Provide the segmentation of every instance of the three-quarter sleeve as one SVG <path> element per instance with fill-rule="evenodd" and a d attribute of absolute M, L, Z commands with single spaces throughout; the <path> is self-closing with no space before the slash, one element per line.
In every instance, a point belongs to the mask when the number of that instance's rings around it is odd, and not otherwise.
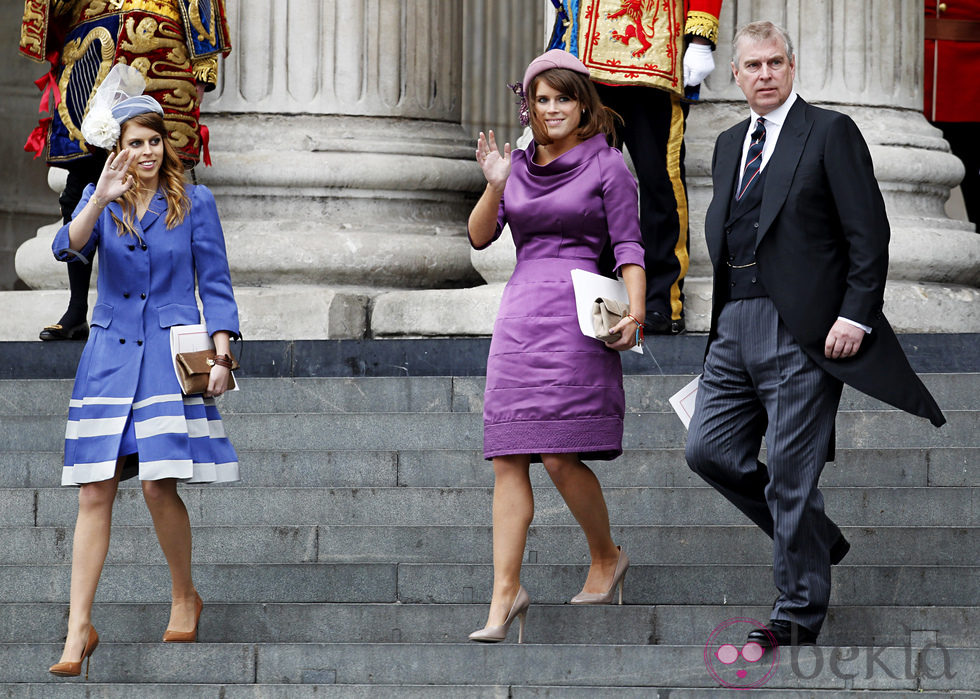
<path fill-rule="evenodd" d="M 81 250 L 72 250 L 69 233 L 70 221 L 62 226 L 56 234 L 52 243 L 52 249 L 54 256 L 57 260 L 70 263 L 76 261 L 87 263 L 91 261 L 96 250 L 102 233 L 102 228 L 106 220 L 111 221 L 111 215 L 104 209 L 93 227 L 92 233 L 88 241 Z M 95 187 L 92 183 L 85 187 L 81 198 L 72 215 L 72 221 L 84 209 L 94 192 Z"/>
<path fill-rule="evenodd" d="M 506 223 L 506 212 L 504 200 L 504 195 L 502 195 L 498 208 L 496 227 L 493 235 L 489 241 L 482 245 L 478 246 L 474 243 L 469 230 L 467 225 L 467 234 L 472 248 L 476 250 L 482 250 L 488 247 L 499 238 Z"/>
<path fill-rule="evenodd" d="M 618 149 L 610 148 L 599 153 L 603 205 L 617 272 L 625 263 L 644 267 L 644 252 L 639 222 L 638 193 L 636 180 L 625 164 L 622 153 Z"/>
<path fill-rule="evenodd" d="M 211 192 L 204 185 L 196 185 L 192 190 L 190 215 L 192 222 L 191 244 L 198 285 L 198 291 L 202 301 L 206 326 L 210 334 L 223 329 L 236 337 L 240 335 L 237 303 L 234 297 L 224 238 L 214 198 Z"/>

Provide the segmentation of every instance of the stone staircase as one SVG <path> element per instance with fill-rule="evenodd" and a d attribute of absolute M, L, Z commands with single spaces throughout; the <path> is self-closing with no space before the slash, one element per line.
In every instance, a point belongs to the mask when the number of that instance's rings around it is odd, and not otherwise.
<path fill-rule="evenodd" d="M 941 430 L 847 390 L 837 424 L 838 462 L 828 465 L 822 482 L 828 509 L 853 544 L 849 556 L 834 571 L 834 601 L 818 647 L 724 665 L 704 650 L 729 642 L 741 647 L 750 620 L 766 621 L 773 596 L 768 539 L 687 469 L 683 457 L 684 430 L 665 400 L 691 376 L 627 375 L 626 454 L 615 462 L 593 464 L 605 489 L 616 538 L 632 557 L 623 606 L 580 608 L 564 604 L 580 588 L 588 566 L 585 540 L 540 466 L 533 468 L 537 512 L 529 538 L 523 583 L 532 597 L 524 644 L 477 645 L 466 641 L 466 633 L 483 625 L 491 585 L 491 467 L 480 458 L 482 377 L 242 378 L 243 391 L 221 399 L 227 430 L 239 451 L 244 481 L 239 485 L 182 488 L 194 528 L 195 579 L 206 604 L 197 645 L 160 644 L 168 613 L 169 578 L 138 487 L 123 485 L 116 504 L 112 544 L 93 615 L 102 639 L 89 677 L 63 681 L 45 672 L 58 657 L 66 626 L 71 540 L 77 492 L 57 486 L 70 379 L 0 380 L 0 695 L 4 697 L 447 697 L 702 697 L 754 682 L 763 697 L 820 697 L 867 689 L 882 697 L 966 695 L 980 688 L 980 619 L 980 373 L 924 375 L 950 422 Z"/>

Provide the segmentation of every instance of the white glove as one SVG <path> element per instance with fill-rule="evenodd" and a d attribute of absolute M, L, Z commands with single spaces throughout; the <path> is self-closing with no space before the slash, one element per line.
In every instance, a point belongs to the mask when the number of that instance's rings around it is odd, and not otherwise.
<path fill-rule="evenodd" d="M 713 70 L 715 66 L 712 47 L 708 45 L 692 43 L 687 46 L 684 57 L 684 87 L 699 85 Z"/>

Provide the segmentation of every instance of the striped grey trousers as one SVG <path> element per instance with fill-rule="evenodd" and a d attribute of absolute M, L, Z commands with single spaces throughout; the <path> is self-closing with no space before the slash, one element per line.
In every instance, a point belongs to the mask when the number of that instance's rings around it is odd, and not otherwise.
<path fill-rule="evenodd" d="M 839 528 L 826 516 L 818 481 L 830 449 L 842 384 L 811 360 L 781 322 L 770 298 L 766 297 L 728 301 L 719 316 L 717 338 L 710 344 L 688 434 L 686 457 L 691 469 L 721 493 L 773 539 L 774 582 L 779 594 L 770 617 L 794 622 L 818 633 L 826 615 L 830 593 L 830 547 L 840 534 Z M 758 460 L 763 436 L 767 447 L 767 465 Z"/>

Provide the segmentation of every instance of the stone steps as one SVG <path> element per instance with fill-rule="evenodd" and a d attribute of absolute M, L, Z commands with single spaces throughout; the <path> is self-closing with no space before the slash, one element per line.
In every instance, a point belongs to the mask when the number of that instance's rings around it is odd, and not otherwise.
<path fill-rule="evenodd" d="M 464 690 L 458 685 L 317 684 L 251 685 L 219 684 L 143 684 L 138 686 L 140 699 L 373 699 L 380 696 L 390 699 L 538 699 L 560 697 L 567 699 L 650 699 L 654 697 L 677 699 L 703 699 L 723 690 L 689 689 L 681 688 L 585 686 L 525 685 L 467 685 Z M 132 699 L 134 685 L 90 683 L 85 685 L 19 684 L 0 684 L 1 695 L 15 699 L 88 699 L 94 695 L 102 699 Z M 849 690 L 791 689 L 753 689 L 752 699 L 830 699 L 849 694 Z M 872 695 L 877 699 L 909 699 L 909 690 L 878 690 Z M 918 699 L 950 699 L 951 692 L 917 690 L 914 696 Z"/>
<path fill-rule="evenodd" d="M 493 470 L 478 449 L 352 450 L 316 450 L 238 449 L 239 459 L 246 483 L 250 486 L 329 487 L 492 487 Z M 845 448 L 838 446 L 835 461 L 826 465 L 821 481 L 823 487 L 857 486 L 896 487 L 954 486 L 971 487 L 980 485 L 980 470 L 974 467 L 980 460 L 980 447 L 895 448 Z M 613 462 L 589 462 L 606 487 L 656 487 L 703 486 L 703 481 L 690 471 L 685 461 L 683 448 L 679 446 L 656 449 L 629 449 Z M 55 451 L 0 451 L 0 488 L 51 488 L 55 483 L 64 456 L 60 448 Z M 537 467 L 530 472 L 535 486 L 551 484 L 543 468 Z M 135 482 L 124 482 L 120 488 L 135 487 Z"/>
<path fill-rule="evenodd" d="M 479 376 L 447 377 L 360 377 L 259 378 L 246 376 L 240 377 L 246 390 L 228 393 L 220 399 L 222 410 L 234 413 L 263 412 L 301 413 L 316 412 L 328 414 L 378 412 L 481 412 L 485 379 Z M 22 380 L 8 379 L 3 382 L 3 398 L 0 402 L 0 415 L 65 415 L 73 383 L 72 379 Z M 693 379 L 688 375 L 625 375 L 626 411 L 672 411 L 667 398 Z M 941 395 L 943 409 L 977 409 L 976 395 L 980 387 L 980 373 L 930 374 L 921 374 L 924 384 L 936 395 Z M 841 410 L 892 410 L 888 406 L 846 386 L 841 399 Z"/>
<path fill-rule="evenodd" d="M 491 559 L 491 529 L 489 525 L 357 525 L 273 525 L 202 526 L 195 529 L 194 561 L 202 564 L 361 563 L 484 563 Z M 666 565 L 707 565 L 727 560 L 762 566 L 771 562 L 769 539 L 753 525 L 612 525 L 613 538 L 624 546 L 633 560 Z M 895 551 L 902 550 L 905 562 L 914 565 L 962 565 L 964 561 L 980 562 L 980 527 L 950 526 L 843 527 L 852 547 L 841 567 L 894 564 Z M 0 527 L 0 560 L 9 565 L 63 564 L 70 562 L 72 530 L 71 526 L 51 527 Z M 535 525 L 528 532 L 528 559 L 537 564 L 579 564 L 587 562 L 583 536 L 577 524 Z M 107 564 L 159 564 L 165 562 L 158 548 L 145 545 L 155 537 L 151 526 L 114 525 Z"/>
<path fill-rule="evenodd" d="M 482 415 L 473 412 L 328 414 L 320 413 L 229 413 L 223 416 L 228 433 L 234 437 L 236 448 L 247 450 L 275 448 L 284 449 L 352 450 L 369 443 L 375 450 L 478 449 L 482 444 Z M 837 419 L 837 441 L 841 448 L 920 448 L 945 447 L 954 444 L 961 447 L 980 447 L 980 412 L 972 410 L 944 410 L 947 422 L 942 431 L 936 430 L 922 420 L 898 411 L 841 411 Z M 19 451 L 39 450 L 55 451 L 64 443 L 64 415 L 0 416 L 0 431 L 7 436 L 7 448 Z M 629 412 L 624 421 L 624 448 L 647 449 L 682 446 L 687 433 L 674 413 L 661 412 Z"/>
<path fill-rule="evenodd" d="M 705 670 L 704 646 L 663 645 L 475 644 L 224 643 L 186 646 L 159 644 L 107 643 L 96 652 L 91 680 L 112 683 L 274 684 L 471 685 L 615 686 L 624 687 L 710 689 L 719 685 Z M 888 690 L 893 691 L 973 691 L 980 684 L 980 648 L 929 649 L 924 645 L 905 648 L 852 647 L 846 656 L 826 648 L 804 648 L 795 653 L 784 651 L 775 667 L 749 667 L 761 677 L 771 669 L 766 689 Z M 57 655 L 59 644 L 3 644 L 0 651 L 6 659 L 7 682 L 45 682 L 46 669 L 38 667 L 37 658 Z M 736 669 L 720 667 L 734 682 Z"/>
<path fill-rule="evenodd" d="M 665 400 L 691 377 L 627 375 L 626 453 L 618 461 L 593 463 L 604 487 L 616 539 L 632 556 L 623 606 L 581 608 L 567 605 L 588 571 L 585 540 L 541 466 L 532 468 L 536 505 L 522 580 L 532 597 L 525 645 L 482 646 L 465 642 L 465 634 L 484 623 L 490 593 L 492 468 L 482 457 L 482 377 L 242 378 L 244 389 L 219 403 L 244 472 L 242 484 L 181 488 L 195 531 L 195 580 L 206 602 L 198 645 L 178 648 L 158 643 L 168 615 L 169 580 L 137 482 L 123 483 L 116 502 L 112 543 L 93 614 L 102 637 L 87 688 L 77 680 L 62 683 L 44 671 L 57 657 L 66 626 L 70 552 L 77 493 L 58 484 L 70 379 L 0 382 L 0 696 L 23 697 L 436 697 L 699 697 L 722 691 L 706 667 L 703 647 L 715 628 L 731 619 L 766 619 L 774 594 L 767 538 L 687 468 L 683 454 L 685 432 Z M 980 685 L 980 605 L 980 469 L 980 373 L 924 375 L 951 423 L 940 430 L 851 391 L 845 391 L 837 431 L 838 459 L 825 470 L 822 486 L 828 509 L 853 544 L 849 556 L 835 569 L 831 611 L 821 637 L 821 668 L 804 649 L 796 669 L 787 652 L 760 692 L 771 697 L 823 697 L 865 688 L 882 697 L 966 692 Z M 937 641 L 947 652 L 927 651 L 928 667 L 919 665 L 922 649 Z M 954 677 L 941 676 L 946 661 Z M 744 628 L 730 642 L 744 642 Z"/>
<path fill-rule="evenodd" d="M 262 603 L 269 602 L 489 603 L 493 567 L 488 564 L 340 563 L 236 564 L 196 564 L 193 574 L 203 597 L 217 601 Z M 980 566 L 892 565 L 876 566 L 845 566 L 835 571 L 831 604 L 968 606 L 980 599 Z M 633 604 L 714 604 L 760 605 L 771 604 L 773 593 L 770 566 L 762 564 L 665 565 L 633 563 L 624 599 Z M 165 565 L 139 564 L 118 564 L 106 567 L 99 586 L 99 600 L 115 602 L 156 602 L 170 599 L 169 577 Z M 58 602 L 68 598 L 70 566 L 45 564 L 29 566 L 0 565 L 0 584 L 6 602 Z M 579 591 L 589 567 L 583 564 L 524 564 L 522 581 L 534 601 L 559 605 Z"/>
<path fill-rule="evenodd" d="M 182 492 L 193 526 L 283 524 L 283 513 L 289 513 L 288 525 L 314 524 L 447 525 L 464 526 L 489 519 L 492 496 L 492 488 L 426 488 L 404 487 L 356 488 L 255 488 L 241 486 L 220 488 L 184 488 Z M 822 489 L 829 510 L 840 526 L 980 526 L 980 508 L 976 507 L 976 487 L 843 487 Z M 611 487 L 603 489 L 613 525 L 671 524 L 697 526 L 704 524 L 745 524 L 741 513 L 706 487 L 644 488 Z M 0 489 L 0 526 L 71 526 L 74 522 L 77 493 L 67 488 Z M 112 521 L 120 525 L 149 524 L 149 516 L 138 488 L 120 489 Z M 573 524 L 573 519 L 556 490 L 537 493 L 535 521 L 539 524 Z"/>
<path fill-rule="evenodd" d="M 209 597 L 201 620 L 200 640 L 209 643 L 239 643 L 246 628 L 252 643 L 322 643 L 325 637 L 340 643 L 464 643 L 468 633 L 484 623 L 487 607 L 482 603 L 379 603 L 271 602 L 263 604 L 213 601 Z M 527 643 L 672 644 L 695 645 L 703 643 L 722 619 L 747 617 L 765 620 L 770 605 L 706 605 L 632 604 L 628 593 L 624 605 L 589 607 L 532 602 L 526 639 Z M 976 633 L 980 610 L 975 606 L 865 606 L 846 603 L 832 607 L 821 643 L 830 646 L 904 645 L 912 632 L 937 634 L 948 647 L 980 648 L 980 638 Z M 157 643 L 168 620 L 169 602 L 141 600 L 137 602 L 97 602 L 93 610 L 104 641 L 116 643 Z M 58 643 L 64 638 L 68 604 L 61 600 L 54 602 L 7 602 L 0 623 L 0 643 Z"/>

